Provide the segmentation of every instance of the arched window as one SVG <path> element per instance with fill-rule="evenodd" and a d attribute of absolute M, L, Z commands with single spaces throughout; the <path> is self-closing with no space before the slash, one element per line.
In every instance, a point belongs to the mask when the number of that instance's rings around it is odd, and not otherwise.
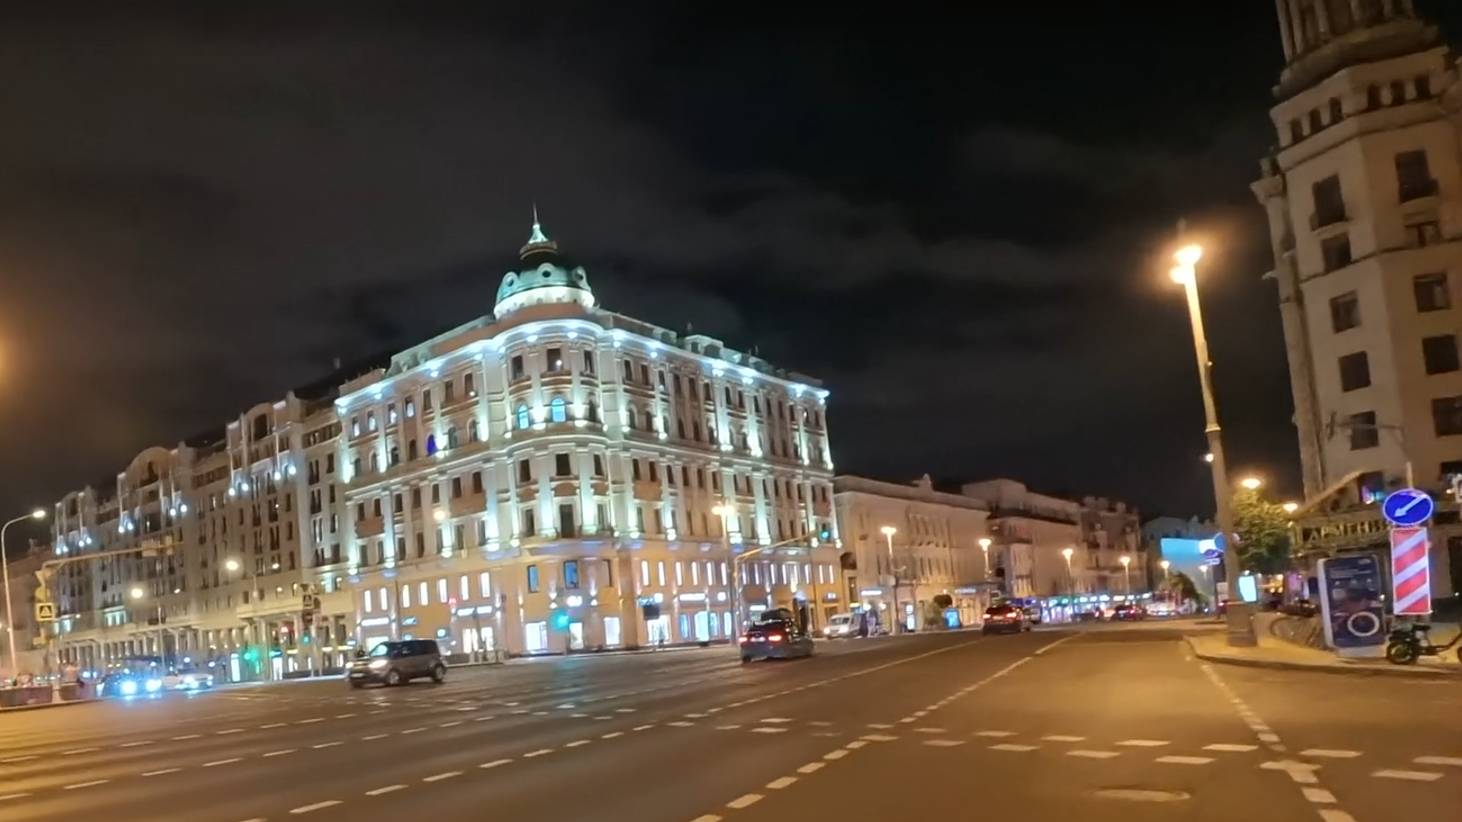
<path fill-rule="evenodd" d="M 526 405 L 520 404 L 517 409 L 516 414 L 516 420 L 517 428 L 521 430 L 529 427 L 530 423 L 529 412 Z"/>
<path fill-rule="evenodd" d="M 637 422 L 635 409 L 633 407 L 628 407 L 626 415 L 628 429 L 633 430 L 637 429 Z"/>
<path fill-rule="evenodd" d="M 553 423 L 562 423 L 567 421 L 566 405 L 565 400 L 561 397 L 554 397 L 550 403 L 550 418 Z"/>
<path fill-rule="evenodd" d="M 433 433 L 426 438 L 426 452 L 428 456 L 436 455 L 438 448 L 436 439 Z"/>
<path fill-rule="evenodd" d="M 590 400 L 587 407 L 587 417 L 592 422 L 599 422 L 599 412 L 596 401 Z"/>
<path fill-rule="evenodd" d="M 446 437 L 448 449 L 456 448 L 458 445 L 458 432 L 456 426 L 452 426 L 448 428 Z"/>
<path fill-rule="evenodd" d="M 379 456 L 374 450 L 370 454 L 369 459 L 370 469 L 372 473 L 377 473 L 379 470 Z"/>
<path fill-rule="evenodd" d="M 480 431 L 478 421 L 474 419 L 469 422 L 469 441 L 474 443 L 480 441 Z"/>

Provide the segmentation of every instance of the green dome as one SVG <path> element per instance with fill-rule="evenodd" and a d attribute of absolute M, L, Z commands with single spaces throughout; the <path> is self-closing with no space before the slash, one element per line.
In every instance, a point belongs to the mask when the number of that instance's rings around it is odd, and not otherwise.
<path fill-rule="evenodd" d="M 520 251 L 520 269 L 506 273 L 497 292 L 495 313 L 499 318 L 525 304 L 545 302 L 573 302 L 589 307 L 595 305 L 584 267 L 576 265 L 559 253 L 557 244 L 545 235 L 537 219 L 535 209 L 535 218 L 529 240 Z"/>

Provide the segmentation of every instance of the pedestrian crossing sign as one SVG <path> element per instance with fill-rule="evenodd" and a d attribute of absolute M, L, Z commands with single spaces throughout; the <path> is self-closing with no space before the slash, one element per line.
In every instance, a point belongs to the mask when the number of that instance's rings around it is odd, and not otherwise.
<path fill-rule="evenodd" d="M 35 618 L 37 622 L 54 622 L 56 619 L 56 607 L 54 602 L 35 602 Z"/>

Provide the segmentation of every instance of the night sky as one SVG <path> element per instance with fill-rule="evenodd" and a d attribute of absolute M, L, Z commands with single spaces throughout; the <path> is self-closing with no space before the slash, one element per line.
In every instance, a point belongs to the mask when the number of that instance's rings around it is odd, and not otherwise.
<path fill-rule="evenodd" d="M 0 511 L 7 517 L 113 475 L 142 447 L 176 442 L 330 372 L 331 364 L 389 351 L 491 310 L 495 290 L 526 237 L 534 200 L 549 234 L 586 267 L 602 306 L 669 327 L 709 334 L 826 381 L 836 469 L 891 479 L 1016 477 L 1045 492 L 1123 497 L 1149 513 L 1198 514 L 1210 509 L 1201 408 L 1184 301 L 1165 273 L 1178 217 L 1212 246 L 1201 275 L 1231 464 L 1271 476 L 1281 497 L 1299 491 L 1291 405 L 1263 213 L 1248 188 L 1271 136 L 1266 113 L 1282 59 L 1272 2 L 1258 0 L 1195 19 L 1167 4 L 1140 20 L 1138 4 L 1047 4 L 899 5 L 902 20 L 860 15 L 850 4 L 819 13 L 696 4 L 534 4 L 512 14 L 313 3 L 308 17 L 247 3 L 235 17 L 135 3 L 4 20 L 0 75 Z M 1449 31 L 1462 33 L 1462 13 L 1446 11 Z"/>

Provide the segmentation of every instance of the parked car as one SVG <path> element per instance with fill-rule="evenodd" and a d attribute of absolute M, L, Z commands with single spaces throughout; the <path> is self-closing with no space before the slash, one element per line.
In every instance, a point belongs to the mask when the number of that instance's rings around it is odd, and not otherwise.
<path fill-rule="evenodd" d="M 749 626 L 747 630 L 739 639 L 739 643 L 742 663 L 748 663 L 755 659 L 809 657 L 813 655 L 814 650 L 812 637 L 798 625 L 797 621 L 780 614 L 774 614 L 769 617 L 765 615 Z"/>
<path fill-rule="evenodd" d="M 1279 610 L 1283 613 L 1287 615 L 1306 618 L 1314 616 L 1317 612 L 1317 607 L 1314 602 L 1308 599 L 1300 599 L 1282 606 Z"/>
<path fill-rule="evenodd" d="M 357 688 L 372 682 L 393 686 L 406 683 L 415 678 L 429 678 L 440 684 L 446 677 L 446 666 L 436 640 L 405 640 L 378 643 L 367 656 L 359 656 L 350 663 L 347 679 L 352 687 Z"/>
<path fill-rule="evenodd" d="M 1032 624 L 1028 614 L 1025 610 L 1009 604 L 993 605 L 985 610 L 982 628 L 982 634 L 1005 633 L 1018 633 L 1031 630 Z"/>

